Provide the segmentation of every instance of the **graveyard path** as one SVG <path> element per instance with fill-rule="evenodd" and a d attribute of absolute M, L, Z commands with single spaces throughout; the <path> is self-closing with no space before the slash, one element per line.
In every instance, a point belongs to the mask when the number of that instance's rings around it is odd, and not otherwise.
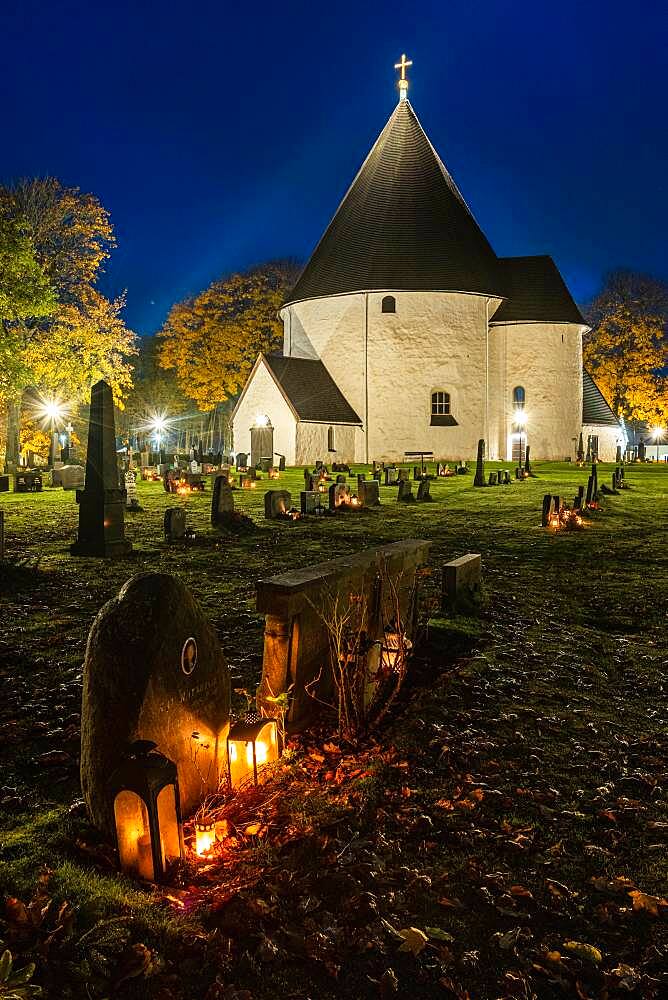
<path fill-rule="evenodd" d="M 72 936 L 58 934 L 37 975 L 59 997 L 64 982 L 76 997 L 82 975 L 99 998 L 125 973 L 115 995 L 175 1000 L 253 998 L 462 997 L 660 997 L 667 992 L 668 703 L 665 682 L 665 583 L 663 470 L 629 469 L 633 489 L 609 501 L 585 533 L 555 536 L 537 528 L 542 492 L 572 494 L 583 473 L 557 466 L 539 469 L 540 479 L 506 489 L 474 491 L 468 480 L 433 484 L 434 505 L 397 507 L 383 490 L 381 511 L 324 522 L 263 526 L 259 516 L 262 495 L 236 496 L 261 527 L 245 536 L 219 536 L 206 532 L 207 497 L 188 501 L 188 515 L 201 537 L 192 549 L 169 547 L 159 540 L 164 494 L 141 484 L 144 517 L 128 523 L 137 553 L 116 565 L 70 559 L 63 551 L 75 525 L 71 496 L 55 493 L 6 501 L 10 557 L 26 561 L 0 576 L 2 704 L 0 878 L 4 890 L 29 899 L 43 864 L 54 870 L 48 893 L 77 905 Z M 192 588 L 217 628 L 236 677 L 252 689 L 260 670 L 262 623 L 253 606 L 254 578 L 398 537 L 431 537 L 433 567 L 470 549 L 483 554 L 485 601 L 478 615 L 436 621 L 393 718 L 376 738 L 356 750 L 324 737 L 304 743 L 275 805 L 267 807 L 267 832 L 242 834 L 225 871 L 191 871 L 185 885 L 171 887 L 167 906 L 109 876 L 108 854 L 69 805 L 78 794 L 77 770 L 80 669 L 87 632 L 98 609 L 134 571 L 156 568 L 179 573 Z M 56 929 L 57 906 L 16 950 L 31 949 Z M 438 618 L 438 575 L 426 580 L 425 608 Z M 78 943 L 90 929 L 105 958 L 91 971 L 89 949 Z M 104 919 L 122 914 L 124 933 L 107 940 Z M 19 942 L 11 915 L 0 935 Z M 298 469 L 285 480 L 298 488 Z"/>

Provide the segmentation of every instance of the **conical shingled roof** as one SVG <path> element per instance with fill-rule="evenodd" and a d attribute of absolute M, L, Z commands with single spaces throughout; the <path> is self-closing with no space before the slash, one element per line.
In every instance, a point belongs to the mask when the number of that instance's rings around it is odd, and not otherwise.
<path fill-rule="evenodd" d="M 365 290 L 456 291 L 501 294 L 496 257 L 449 174 L 425 134 L 409 101 L 403 99 L 396 107 L 348 191 L 285 304 L 296 301 Z"/>

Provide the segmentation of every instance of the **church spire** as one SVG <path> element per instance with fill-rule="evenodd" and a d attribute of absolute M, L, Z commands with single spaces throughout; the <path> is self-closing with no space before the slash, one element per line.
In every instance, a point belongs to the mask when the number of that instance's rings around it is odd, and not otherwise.
<path fill-rule="evenodd" d="M 400 62 L 396 64 L 394 68 L 400 70 L 401 74 L 398 81 L 399 93 L 399 100 L 402 101 L 407 98 L 408 82 L 406 75 L 406 69 L 413 65 L 412 60 L 407 60 L 405 54 L 402 54 Z"/>

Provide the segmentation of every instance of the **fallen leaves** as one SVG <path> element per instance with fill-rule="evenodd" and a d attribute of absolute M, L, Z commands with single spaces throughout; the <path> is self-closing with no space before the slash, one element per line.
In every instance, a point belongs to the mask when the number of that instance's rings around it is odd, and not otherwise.
<path fill-rule="evenodd" d="M 399 952 L 409 952 L 415 956 L 419 955 L 427 945 L 429 938 L 423 931 L 415 927 L 403 928 L 398 932 L 403 939 L 403 942 L 399 948 Z"/>
<path fill-rule="evenodd" d="M 563 949 L 579 958 L 593 963 L 597 965 L 601 963 L 603 959 L 602 952 L 596 946 L 586 943 L 572 940 L 564 941 Z"/>

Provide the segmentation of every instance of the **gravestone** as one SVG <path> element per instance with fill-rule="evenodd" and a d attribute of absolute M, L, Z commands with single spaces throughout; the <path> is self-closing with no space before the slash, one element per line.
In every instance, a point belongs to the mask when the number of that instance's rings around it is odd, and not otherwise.
<path fill-rule="evenodd" d="M 272 466 L 272 461 L 271 457 L 266 457 L 264 456 L 260 458 L 259 465 L 261 471 L 266 474 L 269 473 L 270 469 Z"/>
<path fill-rule="evenodd" d="M 280 455 L 279 453 L 279 467 L 278 465 L 279 472 L 284 472 L 286 468 L 286 462 L 285 455 Z"/>
<path fill-rule="evenodd" d="M 397 482 L 402 481 L 409 481 L 409 470 L 405 468 L 398 469 Z"/>
<path fill-rule="evenodd" d="M 124 479 L 125 483 L 126 503 L 126 509 L 129 510 L 137 511 L 141 510 L 138 499 L 136 481 L 136 476 L 134 472 L 129 470 L 125 475 Z"/>
<path fill-rule="evenodd" d="M 525 460 L 524 469 L 526 473 L 531 474 L 530 453 L 530 447 L 527 443 L 525 453 Z"/>
<path fill-rule="evenodd" d="M 593 477 L 590 475 L 588 478 L 586 492 L 586 505 L 589 506 L 594 500 L 594 484 Z"/>
<path fill-rule="evenodd" d="M 498 474 L 495 472 L 490 472 L 488 479 L 488 486 L 496 486 L 497 482 Z"/>
<path fill-rule="evenodd" d="M 338 484 L 345 484 L 346 482 L 346 476 L 343 474 L 338 474 L 336 477 L 336 481 L 334 481 Z"/>
<path fill-rule="evenodd" d="M 430 494 L 430 480 L 427 478 L 421 480 L 418 486 L 417 497 L 417 502 L 429 502 L 433 500 Z"/>
<path fill-rule="evenodd" d="M 515 476 L 516 480 L 523 480 L 524 478 L 524 472 L 522 468 L 518 466 L 515 470 Z"/>
<path fill-rule="evenodd" d="M 248 457 L 247 453 L 239 452 L 236 456 L 235 460 L 237 469 L 245 469 L 248 464 Z"/>
<path fill-rule="evenodd" d="M 186 533 L 186 514 L 185 509 L 179 507 L 175 508 L 167 508 L 164 517 L 164 535 L 166 540 L 170 542 L 184 540 Z"/>
<path fill-rule="evenodd" d="M 127 554 L 132 550 L 132 543 L 124 537 L 123 491 L 119 487 L 116 451 L 114 417 L 112 390 L 108 383 L 101 380 L 92 387 L 89 420 L 86 472 L 84 489 L 77 490 L 76 497 L 79 508 L 79 524 L 77 540 L 69 550 L 75 555 L 108 557 Z"/>
<path fill-rule="evenodd" d="M 585 490 L 584 486 L 580 485 L 578 489 L 577 493 L 574 499 L 574 509 L 581 510 L 584 504 L 584 494 Z"/>
<path fill-rule="evenodd" d="M 302 491 L 300 494 L 300 511 L 303 516 L 316 513 L 320 506 L 320 494 L 316 491 Z"/>
<path fill-rule="evenodd" d="M 584 462 L 585 456 L 583 438 L 583 434 L 584 433 L 580 432 L 578 441 L 576 457 L 579 464 L 583 464 Z"/>
<path fill-rule="evenodd" d="M 257 692 L 257 705 L 269 716 L 277 715 L 276 698 L 290 690 L 286 723 L 289 732 L 302 729 L 312 720 L 319 707 L 319 700 L 332 704 L 336 698 L 331 677 L 330 640 L 329 632 L 323 621 L 335 602 L 343 601 L 344 608 L 352 598 L 363 597 L 368 608 L 367 633 L 372 645 L 366 670 L 374 674 L 372 655 L 380 652 L 379 642 L 385 638 L 384 626 L 396 616 L 406 637 L 413 642 L 416 636 L 419 578 L 418 570 L 427 560 L 430 543 L 419 538 L 401 541 L 315 565 L 306 566 L 257 583 L 257 610 L 266 616 L 262 680 Z"/>
<path fill-rule="evenodd" d="M 84 487 L 85 483 L 84 472 L 84 468 L 79 465 L 65 465 L 58 469 L 54 469 L 52 473 L 52 483 L 53 487 L 60 486 L 65 490 L 79 489 Z"/>
<path fill-rule="evenodd" d="M 479 439 L 477 448 L 476 471 L 473 485 L 476 487 L 485 487 L 484 468 L 484 463 L 485 443 L 483 439 Z"/>
<path fill-rule="evenodd" d="M 350 500 L 350 491 L 347 485 L 335 483 L 329 487 L 328 495 L 329 503 L 329 510 L 334 511 L 342 505 L 347 506 Z"/>
<path fill-rule="evenodd" d="M 393 467 L 386 467 L 384 471 L 384 482 L 385 486 L 395 485 L 398 480 L 398 471 L 396 467 L 392 466 Z"/>
<path fill-rule="evenodd" d="M 380 505 L 379 484 L 378 480 L 373 479 L 369 481 L 363 481 L 359 483 L 357 495 L 362 507 L 367 507 Z"/>
<path fill-rule="evenodd" d="M 16 471 L 14 478 L 14 493 L 42 492 L 42 478 L 40 473 L 32 471 Z"/>
<path fill-rule="evenodd" d="M 552 507 L 552 494 L 547 494 L 543 496 L 541 522 L 541 526 L 546 528 L 549 524 L 549 520 Z"/>
<path fill-rule="evenodd" d="M 133 741 L 140 739 L 153 741 L 177 767 L 182 811 L 186 815 L 198 806 L 207 794 L 215 792 L 225 768 L 226 739 L 229 728 L 230 685 L 229 672 L 215 632 L 189 590 L 177 578 L 163 573 L 142 573 L 128 581 L 117 596 L 101 608 L 89 634 L 84 665 L 81 722 L 81 780 L 84 797 L 93 823 L 108 834 L 114 833 L 113 808 L 108 792 L 108 779 Z"/>
<path fill-rule="evenodd" d="M 468 553 L 463 556 L 449 562 L 442 567 L 442 606 L 445 613 L 459 601 L 475 600 L 479 597 L 481 586 L 481 554 Z"/>
<path fill-rule="evenodd" d="M 358 473 L 356 479 L 357 477 L 357 488 L 359 489 L 361 483 L 365 482 L 366 480 L 366 474 L 362 473 Z"/>
<path fill-rule="evenodd" d="M 286 490 L 270 490 L 265 493 L 264 498 L 264 506 L 265 518 L 270 519 L 278 519 L 285 515 L 291 509 L 292 501 L 290 492 Z"/>
<path fill-rule="evenodd" d="M 9 482 L 9 475 L 2 474 L 4 475 L 0 475 L 0 492 L 8 492 L 10 483 Z"/>
<path fill-rule="evenodd" d="M 304 487 L 305 491 L 313 491 L 314 487 L 314 477 L 310 470 L 304 468 Z"/>
<path fill-rule="evenodd" d="M 616 449 L 616 456 L 615 461 L 617 465 L 621 464 L 622 460 L 622 446 L 617 444 Z"/>
<path fill-rule="evenodd" d="M 504 470 L 504 475 L 503 484 L 506 485 L 510 485 L 511 483 L 511 479 L 509 470 Z"/>
<path fill-rule="evenodd" d="M 399 486 L 397 500 L 399 502 L 406 502 L 410 503 L 414 502 L 414 498 L 410 481 L 407 479 L 400 479 L 398 485 Z"/>
<path fill-rule="evenodd" d="M 225 474 L 217 475 L 214 481 L 211 512 L 211 523 L 215 526 L 225 520 L 225 518 L 234 512 L 234 494 L 232 489 Z"/>
<path fill-rule="evenodd" d="M 379 468 L 373 472 L 373 477 L 372 475 L 373 480 L 374 480 L 380 484 L 380 483 L 382 479 L 382 470 Z"/>
<path fill-rule="evenodd" d="M 468 468 L 466 464 L 462 461 L 460 461 L 456 468 L 456 474 L 461 475 L 468 474 Z"/>

